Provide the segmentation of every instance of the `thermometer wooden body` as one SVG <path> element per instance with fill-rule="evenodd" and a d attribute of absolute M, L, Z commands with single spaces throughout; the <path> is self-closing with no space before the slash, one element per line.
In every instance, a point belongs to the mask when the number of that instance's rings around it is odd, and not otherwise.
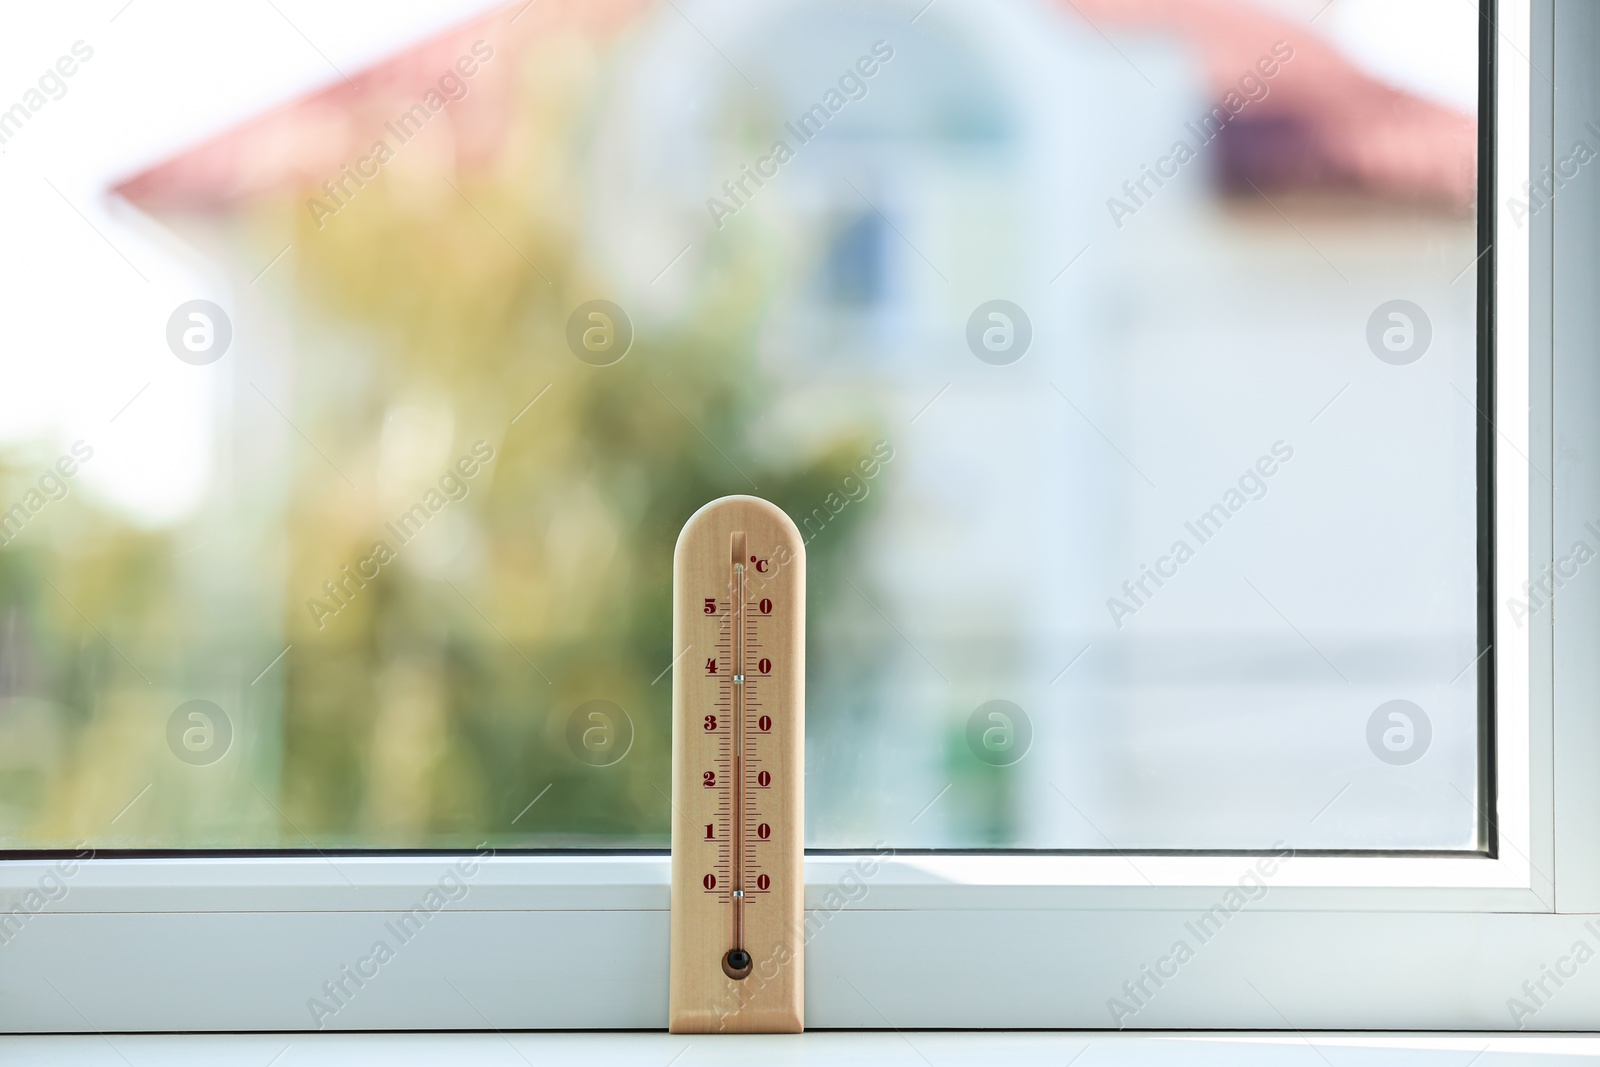
<path fill-rule="evenodd" d="M 800 532 L 782 510 L 758 497 L 729 496 L 705 505 L 689 519 L 679 537 L 674 558 L 674 647 L 672 755 L 672 876 L 669 1029 L 676 1033 L 798 1032 L 803 1029 L 803 811 L 805 558 Z"/>

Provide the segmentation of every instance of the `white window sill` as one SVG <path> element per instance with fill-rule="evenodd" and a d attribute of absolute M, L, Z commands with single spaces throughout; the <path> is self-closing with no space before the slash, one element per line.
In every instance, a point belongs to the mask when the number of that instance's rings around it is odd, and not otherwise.
<path fill-rule="evenodd" d="M 1338 1049 L 1360 1049 L 1359 1062 L 1377 1067 L 1435 1064 L 1438 1052 L 1457 1053 L 1492 1067 L 1508 1058 L 1600 1056 L 1600 1036 L 1493 1034 L 1430 1034 L 1164 1033 L 1156 1035 L 1083 1032 L 835 1032 L 785 1036 L 691 1037 L 652 1033 L 119 1035 L 0 1037 L 0 1061 L 16 1067 L 125 1067 L 129 1064 L 200 1065 L 207 1067 L 402 1067 L 427 1064 L 489 1065 L 583 1063 L 591 1067 L 715 1067 L 747 1067 L 753 1063 L 936 1067 L 995 1064 L 1060 1066 L 1081 1057 L 1095 1065 L 1173 1065 L 1229 1063 L 1233 1067 L 1275 1067 L 1293 1057 L 1339 1058 Z"/>

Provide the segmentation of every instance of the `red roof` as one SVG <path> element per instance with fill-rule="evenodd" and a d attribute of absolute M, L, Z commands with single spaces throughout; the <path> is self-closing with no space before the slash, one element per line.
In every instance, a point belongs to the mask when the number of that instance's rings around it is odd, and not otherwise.
<path fill-rule="evenodd" d="M 1245 106 L 1218 139 L 1221 178 L 1227 188 L 1244 193 L 1251 183 L 1263 189 L 1346 190 L 1410 200 L 1432 200 L 1462 211 L 1472 204 L 1476 181 L 1476 119 L 1388 86 L 1363 73 L 1301 25 L 1237 0 L 1060 0 L 1064 19 L 1089 21 L 1114 39 L 1145 32 L 1184 41 L 1195 51 L 1218 105 L 1284 40 L 1294 53 L 1267 82 L 1267 95 Z M 485 161 L 501 149 L 510 126 L 522 57 L 540 40 L 571 32 L 587 38 L 612 36 L 641 16 L 652 0 L 518 0 L 512 6 L 429 41 L 285 107 L 269 112 L 124 181 L 114 191 L 149 209 L 224 210 L 260 195 L 318 186 L 369 151 L 385 126 L 414 105 L 482 41 L 495 52 L 466 83 L 468 95 L 442 108 L 452 126 L 457 162 Z"/>
<path fill-rule="evenodd" d="M 1473 204 L 1477 178 L 1477 118 L 1384 84 L 1362 72 L 1305 26 L 1260 8 L 1228 0 L 1063 0 L 1063 5 L 1107 31 L 1177 33 L 1194 46 L 1215 100 L 1221 101 L 1281 41 L 1293 48 L 1293 57 L 1267 83 L 1267 96 L 1246 106 L 1218 143 L 1223 149 L 1224 182 L 1247 189 L 1245 177 L 1264 188 L 1357 189 L 1375 195 L 1440 201 L 1461 210 Z"/>
<path fill-rule="evenodd" d="M 148 209 L 220 210 L 268 193 L 316 187 L 370 151 L 376 138 L 388 136 L 383 129 L 419 102 L 446 75 L 456 73 L 457 60 L 473 57 L 473 45 L 481 40 L 494 54 L 469 78 L 461 78 L 467 94 L 442 108 L 452 126 L 458 163 L 485 161 L 497 153 L 509 129 L 521 67 L 519 60 L 537 40 L 567 33 L 604 37 L 633 22 L 646 7 L 647 0 L 519 0 L 515 4 L 435 38 L 302 99 L 262 115 L 117 184 L 114 192 Z"/>

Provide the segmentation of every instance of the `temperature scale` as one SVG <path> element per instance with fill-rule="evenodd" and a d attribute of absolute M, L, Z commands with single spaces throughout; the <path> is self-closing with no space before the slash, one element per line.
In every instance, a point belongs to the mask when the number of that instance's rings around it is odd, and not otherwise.
<path fill-rule="evenodd" d="M 674 651 L 672 751 L 672 877 L 669 1029 L 675 1033 L 732 1032 L 800 1032 L 803 1028 L 803 809 L 805 557 L 800 532 L 782 510 L 758 497 L 728 496 L 703 506 L 683 527 L 674 556 Z"/>

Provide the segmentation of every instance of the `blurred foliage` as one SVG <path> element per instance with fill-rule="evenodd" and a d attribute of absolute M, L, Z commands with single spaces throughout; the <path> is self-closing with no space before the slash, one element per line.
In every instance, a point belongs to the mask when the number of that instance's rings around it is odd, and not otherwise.
<path fill-rule="evenodd" d="M 582 109 L 543 106 L 527 101 L 506 158 L 486 172 L 432 177 L 384 175 L 318 231 L 305 211 L 296 235 L 301 328 L 317 335 L 301 348 L 301 410 L 314 403 L 317 431 L 347 455 L 385 437 L 385 420 L 401 404 L 436 411 L 455 428 L 446 464 L 486 439 L 497 452 L 452 511 L 471 523 L 458 558 L 430 569 L 409 566 L 407 551 L 320 630 L 298 600 L 287 605 L 287 636 L 297 647 L 285 673 L 284 817 L 321 841 L 384 847 L 622 843 L 665 846 L 669 833 L 670 698 L 671 558 L 678 531 L 697 507 L 724 494 L 757 491 L 796 515 L 819 504 L 872 441 L 872 426 L 840 434 L 819 454 L 775 464 L 752 448 L 769 394 L 755 363 L 755 343 L 766 295 L 760 268 L 730 260 L 709 265 L 687 309 L 662 322 L 634 310 L 635 341 L 622 362 L 598 369 L 575 358 L 564 340 L 568 314 L 585 300 L 612 295 L 585 261 Z M 361 556 L 410 500 L 361 489 L 350 508 L 312 456 L 289 504 L 289 587 L 309 591 Z M 593 698 L 615 701 L 633 721 L 633 748 L 614 766 L 589 766 L 568 751 L 565 725 L 574 708 Z M 840 528 L 817 544 L 824 554 L 844 550 L 850 531 Z M 421 473 L 413 497 L 449 468 Z M 343 336 L 339 356 L 327 356 L 324 339 Z M 569 86 L 556 99 L 593 99 Z M 595 76 L 568 63 L 568 77 Z"/>
<path fill-rule="evenodd" d="M 269 353 L 276 378 L 235 382 L 235 410 L 260 395 L 282 397 L 289 470 L 206 507 L 208 516 L 149 531 L 76 498 L 54 506 L 49 534 L 0 551 L 0 680 L 10 698 L 0 732 L 27 753 L 0 766 L 0 833 L 9 848 L 59 847 L 82 838 L 99 847 L 463 848 L 485 841 L 498 846 L 666 845 L 669 833 L 671 555 L 680 526 L 703 503 L 729 493 L 758 492 L 798 517 L 819 506 L 878 436 L 871 424 L 847 425 L 803 457 L 751 447 L 775 399 L 755 360 L 756 333 L 772 288 L 757 254 L 729 246 L 704 266 L 689 302 L 666 320 L 634 308 L 635 343 L 621 363 L 597 369 L 566 349 L 565 322 L 578 303 L 613 294 L 585 258 L 583 128 L 596 70 L 569 58 L 531 74 L 506 153 L 471 173 L 399 158 L 320 228 L 303 205 L 317 190 L 257 205 L 245 222 L 249 256 L 291 242 L 294 284 L 280 318 L 293 336 Z M 187 767 L 168 752 L 167 717 L 180 702 L 211 697 L 236 721 L 234 750 L 213 767 Z M 633 721 L 632 750 L 611 767 L 581 763 L 566 746 L 567 716 L 589 699 L 614 700 Z M 495 456 L 404 546 L 387 529 L 482 440 Z M 876 502 L 848 507 L 811 547 L 813 619 L 844 584 L 832 565 Z M 245 558 L 184 557 L 204 526 L 254 524 Z M 381 540 L 397 554 L 331 614 L 313 609 Z M 235 477 L 249 477 L 243 426 L 217 430 L 235 438 Z M 250 678 L 287 644 L 292 650 L 253 683 Z"/>

